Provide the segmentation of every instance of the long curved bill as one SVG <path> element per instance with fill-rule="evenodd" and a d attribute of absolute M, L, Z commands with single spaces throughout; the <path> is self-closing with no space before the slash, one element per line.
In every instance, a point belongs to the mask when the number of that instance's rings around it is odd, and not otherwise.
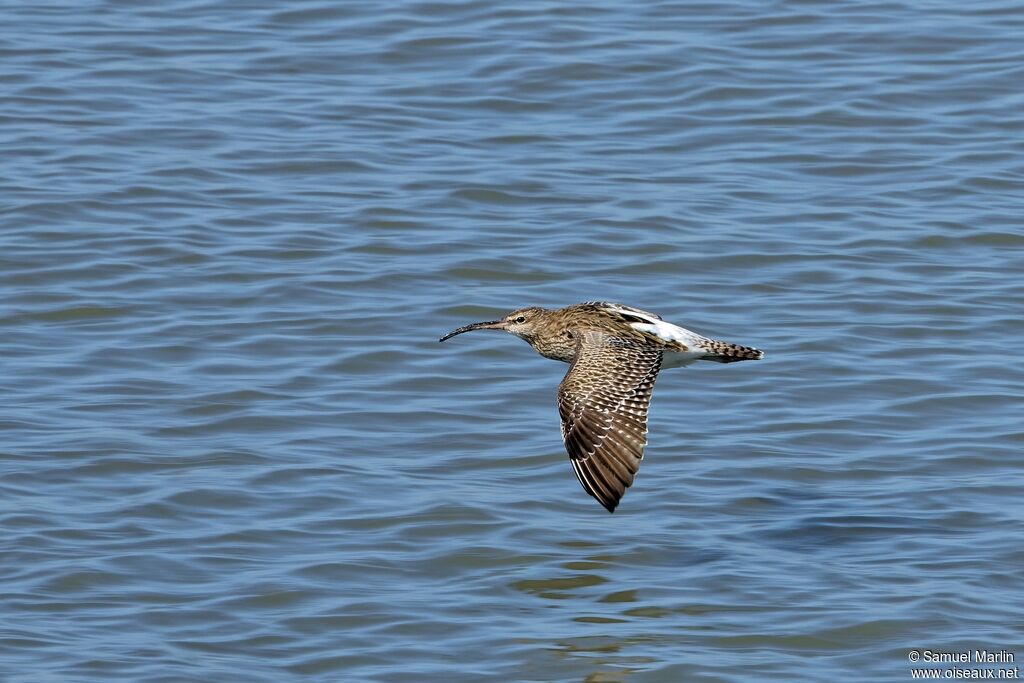
<path fill-rule="evenodd" d="M 446 334 L 439 339 L 439 342 L 443 342 L 448 339 L 459 334 L 470 331 L 480 329 L 505 329 L 506 323 L 502 320 L 473 323 L 456 329 Z"/>

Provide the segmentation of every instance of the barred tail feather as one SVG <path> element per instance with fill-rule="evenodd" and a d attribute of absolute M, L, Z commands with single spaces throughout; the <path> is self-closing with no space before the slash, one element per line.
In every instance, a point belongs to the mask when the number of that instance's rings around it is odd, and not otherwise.
<path fill-rule="evenodd" d="M 764 356 L 763 352 L 758 349 L 718 340 L 704 339 L 700 343 L 701 348 L 707 352 L 703 359 L 723 363 L 727 363 L 746 360 L 761 360 Z"/>

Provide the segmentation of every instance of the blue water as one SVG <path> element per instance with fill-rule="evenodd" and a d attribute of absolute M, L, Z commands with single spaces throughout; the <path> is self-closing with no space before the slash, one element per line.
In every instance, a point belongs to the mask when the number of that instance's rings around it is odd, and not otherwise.
<path fill-rule="evenodd" d="M 0 679 L 5 682 L 352 681 L 911 681 L 910 651 L 1006 650 L 1024 661 L 1023 372 L 1017 349 L 1024 334 L 1024 9 L 1012 2 L 645 2 L 283 3 L 172 0 L 162 3 L 2 3 L 3 106 L 0 110 L 0 438 Z M 596 298 L 641 307 L 701 333 L 764 349 L 764 361 L 664 371 L 654 394 L 645 464 L 613 516 L 580 488 L 560 442 L 554 389 L 566 369 L 505 334 L 479 332 L 436 343 L 444 331 L 527 305 L 560 306 Z"/>

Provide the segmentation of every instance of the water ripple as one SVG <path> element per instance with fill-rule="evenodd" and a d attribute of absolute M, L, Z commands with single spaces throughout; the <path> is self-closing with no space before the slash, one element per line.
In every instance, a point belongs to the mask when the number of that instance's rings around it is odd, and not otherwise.
<path fill-rule="evenodd" d="M 701 3 L 398 3 L 386 8 L 308 0 L 286 6 L 202 0 L 141 7 L 26 4 L 8 8 L 0 243 L 5 410 L 0 478 L 5 629 L 0 639 L 3 681 L 335 680 L 905 680 L 911 648 L 1013 650 L 1021 581 L 1020 371 L 1012 353 L 1021 334 L 1024 164 L 1021 19 L 1017 3 Z M 494 333 L 435 342 L 446 330 L 527 304 L 558 306 L 594 298 L 646 307 L 700 332 L 765 348 L 765 362 L 668 371 L 658 380 L 645 465 L 617 514 L 609 517 L 580 490 L 562 451 L 553 391 L 565 368 L 536 357 L 523 343 Z"/>

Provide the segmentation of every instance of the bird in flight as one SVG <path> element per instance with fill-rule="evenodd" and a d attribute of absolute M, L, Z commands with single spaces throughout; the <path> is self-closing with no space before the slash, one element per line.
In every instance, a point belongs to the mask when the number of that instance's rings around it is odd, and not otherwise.
<path fill-rule="evenodd" d="M 576 475 L 586 492 L 612 513 L 637 473 L 646 442 L 648 406 L 659 369 L 683 366 L 700 359 L 723 363 L 761 359 L 764 354 L 758 349 L 711 339 L 664 321 L 659 315 L 616 303 L 592 301 L 556 309 L 533 307 L 518 309 L 497 320 L 470 324 L 456 329 L 440 338 L 441 343 L 456 335 L 473 330 L 488 329 L 504 330 L 525 340 L 543 357 L 571 364 L 558 388 L 557 399 L 563 439 Z"/>

